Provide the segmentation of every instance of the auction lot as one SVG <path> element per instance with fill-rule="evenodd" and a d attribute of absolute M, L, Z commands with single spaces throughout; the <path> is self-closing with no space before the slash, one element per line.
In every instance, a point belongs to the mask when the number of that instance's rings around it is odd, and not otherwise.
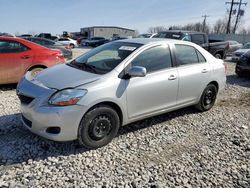
<path fill-rule="evenodd" d="M 226 88 L 220 95 L 215 106 L 210 111 L 201 113 L 191 107 L 144 120 L 121 128 L 117 137 L 107 146 L 94 150 L 87 150 L 79 146 L 77 142 L 60 143 L 47 140 L 33 134 L 23 127 L 20 118 L 19 101 L 15 93 L 15 85 L 0 86 L 0 187 L 50 187 L 174 187 L 178 186 L 189 187 L 250 187 L 250 80 L 237 77 L 234 72 L 234 63 L 228 63 Z M 84 47 L 72 50 L 75 57 L 89 50 Z"/>

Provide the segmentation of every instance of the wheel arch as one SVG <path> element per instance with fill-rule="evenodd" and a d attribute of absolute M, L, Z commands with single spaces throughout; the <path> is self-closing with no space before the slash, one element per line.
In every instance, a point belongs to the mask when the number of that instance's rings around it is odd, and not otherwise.
<path fill-rule="evenodd" d="M 35 68 L 45 68 L 43 69 L 49 68 L 47 66 L 43 65 L 32 65 L 34 66 L 30 66 L 27 70 L 27 71 L 25 72 L 30 71 Z"/>
<path fill-rule="evenodd" d="M 95 108 L 99 106 L 108 106 L 114 109 L 117 113 L 119 117 L 120 121 L 120 125 L 122 126 L 123 125 L 124 115 L 123 117 L 123 112 L 121 108 L 117 103 L 109 101 L 102 101 L 104 102 L 100 102 L 96 104 L 95 104 L 87 110 L 85 114 Z"/>
<path fill-rule="evenodd" d="M 215 87 L 217 88 L 217 91 L 219 91 L 219 85 L 217 81 L 211 81 L 208 85 L 212 84 L 216 86 Z"/>

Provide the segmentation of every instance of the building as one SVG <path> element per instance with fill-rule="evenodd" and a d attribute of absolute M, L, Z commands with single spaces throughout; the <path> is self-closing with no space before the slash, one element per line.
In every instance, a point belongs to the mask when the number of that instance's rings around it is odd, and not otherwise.
<path fill-rule="evenodd" d="M 108 26 L 94 26 L 92 27 L 88 27 L 82 28 L 80 29 L 81 35 L 85 36 L 86 37 L 103 37 L 108 39 L 114 37 L 134 37 L 135 35 L 135 30 L 120 27 Z"/>

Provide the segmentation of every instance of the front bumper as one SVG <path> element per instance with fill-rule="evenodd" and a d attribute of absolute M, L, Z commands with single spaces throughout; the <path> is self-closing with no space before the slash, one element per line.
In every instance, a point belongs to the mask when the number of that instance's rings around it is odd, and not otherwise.
<path fill-rule="evenodd" d="M 232 61 L 238 61 L 240 58 L 240 56 L 238 56 L 232 55 Z"/>
<path fill-rule="evenodd" d="M 56 91 L 51 89 L 42 87 L 24 78 L 18 85 L 18 95 L 28 96 L 34 98 L 29 104 L 21 102 L 21 106 L 22 120 L 23 124 L 32 132 L 45 138 L 56 141 L 69 141 L 76 140 L 78 135 L 78 128 L 81 120 L 84 114 L 86 113 L 87 109 L 85 106 L 78 105 L 70 106 L 63 107 L 51 106 L 47 104 L 48 98 Z M 50 132 L 51 128 L 55 128 L 60 131 L 55 133 Z"/>
<path fill-rule="evenodd" d="M 242 66 L 244 65 L 239 65 L 237 64 L 235 68 L 235 72 L 238 73 L 239 73 L 246 76 L 250 76 L 250 65 L 246 65 Z"/>

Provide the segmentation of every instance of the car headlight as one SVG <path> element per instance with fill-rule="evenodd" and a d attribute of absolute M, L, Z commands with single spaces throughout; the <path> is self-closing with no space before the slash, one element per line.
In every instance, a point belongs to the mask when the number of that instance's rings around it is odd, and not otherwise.
<path fill-rule="evenodd" d="M 87 94 L 87 90 L 75 89 L 64 89 L 66 90 L 62 90 L 55 93 L 51 96 L 48 102 L 50 105 L 63 106 L 68 106 L 77 104 L 78 101 Z"/>

